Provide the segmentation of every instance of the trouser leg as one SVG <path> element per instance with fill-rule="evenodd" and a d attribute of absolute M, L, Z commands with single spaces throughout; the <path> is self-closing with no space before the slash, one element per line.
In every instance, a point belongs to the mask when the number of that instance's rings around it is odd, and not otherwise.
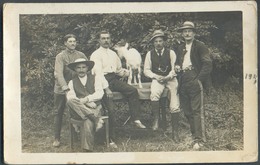
<path fill-rule="evenodd" d="M 79 101 L 75 99 L 72 99 L 67 101 L 67 105 L 70 109 L 70 110 L 74 112 L 79 116 L 82 118 L 80 119 L 85 119 L 88 117 L 86 116 L 93 115 L 94 115 L 93 110 L 92 110 L 84 105 L 84 104 Z"/>
<path fill-rule="evenodd" d="M 186 117 L 189 123 L 192 136 L 194 136 L 194 131 L 195 133 L 194 126 L 194 119 L 192 110 L 191 105 L 191 101 L 189 96 L 187 92 L 187 86 L 182 85 L 182 88 L 180 90 L 180 100 L 181 108 L 183 109 L 185 117 Z"/>
<path fill-rule="evenodd" d="M 176 78 L 173 79 L 167 82 L 166 87 L 169 89 L 170 93 L 169 97 L 170 103 L 170 107 L 169 105 L 170 111 L 170 113 L 179 113 L 180 111 L 180 104 L 178 90 L 178 82 Z"/>
<path fill-rule="evenodd" d="M 153 121 L 152 128 L 153 130 L 157 130 L 159 125 L 159 113 L 160 107 L 159 100 L 164 89 L 165 88 L 164 85 L 160 84 L 157 80 L 153 80 L 151 84 L 151 94 L 150 96 L 152 109 Z"/>
<path fill-rule="evenodd" d="M 104 94 L 103 101 L 105 108 L 108 112 L 108 114 L 107 114 L 109 117 L 109 129 L 110 141 L 115 139 L 115 130 L 114 125 L 115 127 L 115 122 L 114 105 L 113 98 L 108 97 L 105 95 Z"/>
<path fill-rule="evenodd" d="M 159 124 L 159 101 L 151 101 L 152 111 L 153 120 L 152 129 L 154 130 L 158 130 Z"/>
<path fill-rule="evenodd" d="M 193 96 L 191 99 L 191 105 L 193 113 L 194 127 L 194 134 L 195 140 L 201 141 L 203 139 L 202 135 L 202 131 L 201 114 L 201 95 L 199 92 L 198 94 Z"/>
<path fill-rule="evenodd" d="M 94 147 L 94 137 L 95 133 L 94 128 L 94 123 L 90 120 L 85 120 L 84 123 L 84 125 L 81 130 L 81 145 L 83 149 L 93 151 Z"/>
<path fill-rule="evenodd" d="M 199 141 L 203 140 L 202 124 L 201 119 L 201 115 L 205 115 L 201 113 L 202 103 L 201 97 L 203 93 L 201 92 L 201 88 L 199 84 L 198 80 L 194 80 L 187 83 L 187 89 L 189 99 L 190 111 L 186 112 L 186 116 L 188 116 L 188 119 L 191 124 L 191 129 L 193 129 L 192 134 L 193 132 L 193 136 L 195 139 L 195 141 Z"/>
<path fill-rule="evenodd" d="M 171 118 L 172 132 L 172 136 L 173 140 L 177 143 L 180 142 L 179 133 L 179 115 L 180 113 L 178 112 L 176 113 L 171 113 Z"/>
<path fill-rule="evenodd" d="M 133 120 L 139 120 L 140 118 L 140 104 L 138 92 L 136 88 L 132 87 L 132 86 L 125 83 L 116 79 L 115 79 L 110 82 L 109 83 L 110 89 L 113 91 L 121 92 L 128 100 L 129 108 L 130 112 L 132 116 Z"/>
<path fill-rule="evenodd" d="M 60 135 L 62 126 L 62 122 L 65 106 L 66 102 L 66 98 L 65 95 L 59 94 L 54 94 L 54 133 L 55 139 L 60 140 Z"/>

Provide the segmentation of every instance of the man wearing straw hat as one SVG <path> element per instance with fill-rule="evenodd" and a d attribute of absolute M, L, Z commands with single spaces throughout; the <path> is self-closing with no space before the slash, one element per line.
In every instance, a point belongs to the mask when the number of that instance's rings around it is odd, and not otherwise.
<path fill-rule="evenodd" d="M 179 138 L 178 134 L 179 130 L 179 114 L 180 110 L 179 105 L 179 97 L 177 93 L 178 83 L 176 76 L 175 70 L 174 70 L 176 58 L 175 51 L 171 50 L 164 47 L 164 44 L 166 37 L 162 30 L 155 30 L 150 40 L 154 45 L 154 49 L 148 52 L 145 59 L 144 66 L 144 75 L 152 79 L 151 90 L 151 94 L 150 96 L 152 108 L 153 119 L 152 130 L 158 130 L 159 114 L 159 100 L 163 91 L 165 87 L 169 88 L 171 96 L 170 97 L 170 110 L 171 116 L 172 134 L 172 138 L 176 141 L 174 142 L 179 142 Z"/>
<path fill-rule="evenodd" d="M 75 59 L 75 62 L 69 64 L 68 67 L 76 72 L 77 76 L 70 81 L 68 85 L 70 90 L 67 94 L 67 106 L 69 107 L 72 118 L 84 120 L 84 128 L 81 133 L 81 140 L 82 146 L 85 151 L 93 151 L 94 139 L 94 133 L 99 130 L 103 126 L 103 122 L 101 118 L 101 113 L 100 111 L 102 107 L 100 101 L 104 95 L 102 84 L 102 77 L 98 75 L 94 75 L 89 72 L 93 67 L 95 62 L 89 61 L 83 58 Z"/>
<path fill-rule="evenodd" d="M 208 49 L 205 44 L 195 39 L 195 27 L 193 22 L 187 21 L 184 22 L 182 27 L 177 30 L 182 33 L 182 37 L 184 38 L 185 44 L 180 45 L 177 50 L 177 58 L 175 68 L 176 72 L 180 73 L 179 80 L 179 89 L 181 106 L 188 121 L 190 125 L 191 132 L 194 140 L 193 147 L 195 149 L 199 149 L 203 144 L 206 140 L 205 133 L 204 116 L 203 101 L 203 88 L 208 87 L 208 83 L 210 79 L 210 73 L 212 69 L 212 62 L 209 53 Z"/>

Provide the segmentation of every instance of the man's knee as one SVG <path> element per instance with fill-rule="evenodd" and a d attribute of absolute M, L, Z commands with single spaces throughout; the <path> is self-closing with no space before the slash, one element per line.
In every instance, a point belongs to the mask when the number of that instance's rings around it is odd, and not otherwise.
<path fill-rule="evenodd" d="M 129 85 L 128 89 L 129 87 L 128 91 L 129 89 L 129 93 L 131 93 L 133 95 L 137 95 L 138 97 L 138 90 L 134 87 L 130 85 Z"/>
<path fill-rule="evenodd" d="M 163 91 L 155 89 L 151 89 L 151 93 L 150 97 L 151 101 L 159 101 L 160 98 Z"/>
<path fill-rule="evenodd" d="M 71 107 L 78 103 L 78 101 L 74 99 L 71 99 L 67 100 L 67 104 L 70 108 Z"/>

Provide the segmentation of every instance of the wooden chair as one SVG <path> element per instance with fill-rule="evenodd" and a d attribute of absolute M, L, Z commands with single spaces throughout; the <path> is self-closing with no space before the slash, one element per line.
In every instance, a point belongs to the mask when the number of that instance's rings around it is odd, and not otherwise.
<path fill-rule="evenodd" d="M 71 150 L 73 149 L 73 145 L 75 138 L 74 140 L 75 134 L 76 132 L 74 126 L 72 125 L 75 125 L 79 127 L 80 135 L 81 136 L 82 131 L 84 128 L 84 120 L 80 120 L 74 119 L 71 117 L 69 108 L 67 108 L 68 114 L 69 127 L 70 137 L 70 146 Z M 109 122 L 108 118 L 110 117 L 107 116 L 103 116 L 101 117 L 104 122 L 105 126 L 106 142 L 107 147 L 109 147 Z"/>

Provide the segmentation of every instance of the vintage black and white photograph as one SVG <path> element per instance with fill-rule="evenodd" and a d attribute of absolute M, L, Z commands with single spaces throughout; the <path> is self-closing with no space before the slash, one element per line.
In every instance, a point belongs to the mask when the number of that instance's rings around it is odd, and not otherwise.
<path fill-rule="evenodd" d="M 207 162 L 241 162 L 257 160 L 257 95 L 256 14 L 250 10 L 256 8 L 256 3 L 247 2 L 183 3 L 131 3 L 35 4 L 7 4 L 4 16 L 10 15 L 15 20 L 4 22 L 5 74 L 5 131 L 6 150 L 5 154 L 10 162 L 34 163 L 36 162 L 61 163 L 140 163 Z M 12 148 L 22 155 L 19 160 L 10 159 Z M 221 155 L 227 156 L 226 152 L 231 153 L 229 157 L 221 157 Z M 10 69 L 12 63 L 17 69 Z M 29 155 L 41 154 L 33 158 Z M 19 10 L 13 13 L 15 6 Z M 104 154 L 104 160 L 99 159 Z M 52 153 L 58 156 L 53 158 Z M 214 157 L 214 153 L 220 156 Z"/>

